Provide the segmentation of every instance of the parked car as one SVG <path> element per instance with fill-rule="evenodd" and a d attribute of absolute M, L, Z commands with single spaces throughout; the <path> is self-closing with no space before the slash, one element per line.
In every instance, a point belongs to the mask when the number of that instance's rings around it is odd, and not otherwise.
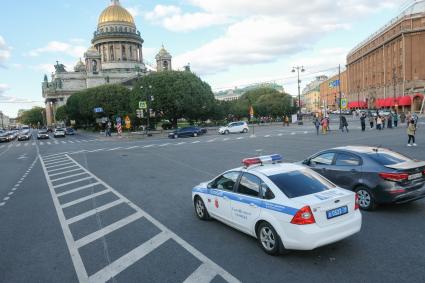
<path fill-rule="evenodd" d="M 54 136 L 55 138 L 58 137 L 65 137 L 65 130 L 62 128 L 56 128 L 54 132 Z"/>
<path fill-rule="evenodd" d="M 9 136 L 8 132 L 4 132 L 4 130 L 1 134 L 0 132 L 0 142 L 9 142 L 10 140 L 9 141 Z"/>
<path fill-rule="evenodd" d="M 75 135 L 75 132 L 73 128 L 66 128 L 65 130 L 65 134 L 68 135 Z"/>
<path fill-rule="evenodd" d="M 174 132 L 169 133 L 168 136 L 170 138 L 191 137 L 195 137 L 199 136 L 203 134 L 202 129 L 198 127 L 185 127 L 172 131 Z"/>
<path fill-rule="evenodd" d="M 50 138 L 48 133 L 47 130 L 40 130 L 37 134 L 37 139 L 48 139 Z"/>
<path fill-rule="evenodd" d="M 246 122 L 242 121 L 238 121 L 240 122 L 234 122 L 230 123 L 226 126 L 222 127 L 219 128 L 218 133 L 221 134 L 240 133 L 248 133 L 249 129 L 249 128 Z"/>
<path fill-rule="evenodd" d="M 30 140 L 32 137 L 31 131 L 29 130 L 25 130 L 21 131 L 18 135 L 18 141 Z"/>
<path fill-rule="evenodd" d="M 348 189 L 358 193 L 360 207 L 365 210 L 373 210 L 377 204 L 386 203 L 405 203 L 420 199 L 425 197 L 425 161 L 418 161 L 401 154 L 388 149 L 382 148 L 363 146 L 344 146 L 323 151 L 313 155 L 302 162 L 302 164 L 319 173 L 342 188 Z"/>

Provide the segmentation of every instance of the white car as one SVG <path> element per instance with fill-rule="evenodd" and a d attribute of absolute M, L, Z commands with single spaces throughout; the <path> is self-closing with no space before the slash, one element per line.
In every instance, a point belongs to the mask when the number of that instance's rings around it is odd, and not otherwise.
<path fill-rule="evenodd" d="M 271 254 L 283 253 L 289 250 L 309 250 L 342 240 L 360 231 L 362 222 L 357 195 L 350 191 L 338 187 L 320 175 L 309 169 L 295 164 L 281 163 L 282 158 L 278 155 L 270 155 L 243 160 L 244 167 L 236 168 L 226 172 L 212 180 L 198 185 L 192 189 L 192 198 L 197 216 L 204 221 L 211 217 L 256 238 L 265 252 Z"/>
<path fill-rule="evenodd" d="M 220 135 L 221 134 L 238 133 L 248 133 L 249 129 L 249 128 L 246 122 L 242 121 L 238 121 L 240 122 L 234 122 L 230 123 L 226 126 L 222 127 L 220 127 L 218 131 Z"/>
<path fill-rule="evenodd" d="M 65 137 L 65 130 L 61 128 L 56 128 L 58 129 L 55 129 L 54 134 L 55 139 L 57 137 Z"/>

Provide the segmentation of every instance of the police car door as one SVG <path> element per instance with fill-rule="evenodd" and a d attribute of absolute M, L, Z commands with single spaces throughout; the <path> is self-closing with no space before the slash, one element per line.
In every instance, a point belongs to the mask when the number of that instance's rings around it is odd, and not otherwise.
<path fill-rule="evenodd" d="M 232 197 L 231 204 L 231 208 L 232 220 L 236 226 L 242 230 L 246 231 L 247 233 L 251 233 L 254 226 L 256 222 L 259 217 L 261 208 L 263 202 L 260 196 L 261 179 L 256 176 L 249 173 L 243 173 L 238 184 L 237 183 L 236 193 L 234 197 Z"/>
<path fill-rule="evenodd" d="M 233 194 L 235 184 L 241 172 L 232 171 L 224 174 L 216 178 L 211 184 L 209 188 L 210 192 L 208 196 L 207 205 L 208 212 L 214 217 L 227 222 L 231 222 L 231 206 L 230 199 Z"/>

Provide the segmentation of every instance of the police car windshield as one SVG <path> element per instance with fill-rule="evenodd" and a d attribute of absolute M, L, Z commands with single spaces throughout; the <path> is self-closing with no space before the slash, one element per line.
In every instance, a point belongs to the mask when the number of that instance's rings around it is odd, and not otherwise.
<path fill-rule="evenodd" d="M 316 173 L 305 170 L 301 170 L 299 171 L 295 171 L 268 176 L 269 179 L 289 198 L 294 198 L 312 194 L 325 191 L 336 187 L 334 185 Z"/>

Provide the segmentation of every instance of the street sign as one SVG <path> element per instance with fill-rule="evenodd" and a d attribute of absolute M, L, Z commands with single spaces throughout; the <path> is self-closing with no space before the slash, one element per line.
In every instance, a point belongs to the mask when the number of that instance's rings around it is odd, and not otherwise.
<path fill-rule="evenodd" d="M 347 98 L 342 98 L 341 101 L 341 109 L 347 109 L 348 105 L 348 103 Z"/>
<path fill-rule="evenodd" d="M 147 109 L 147 102 L 145 101 L 139 101 L 139 109 Z"/>
<path fill-rule="evenodd" d="M 95 108 L 94 107 L 94 112 L 97 113 L 102 113 L 103 112 L 103 108 L 99 107 Z"/>

